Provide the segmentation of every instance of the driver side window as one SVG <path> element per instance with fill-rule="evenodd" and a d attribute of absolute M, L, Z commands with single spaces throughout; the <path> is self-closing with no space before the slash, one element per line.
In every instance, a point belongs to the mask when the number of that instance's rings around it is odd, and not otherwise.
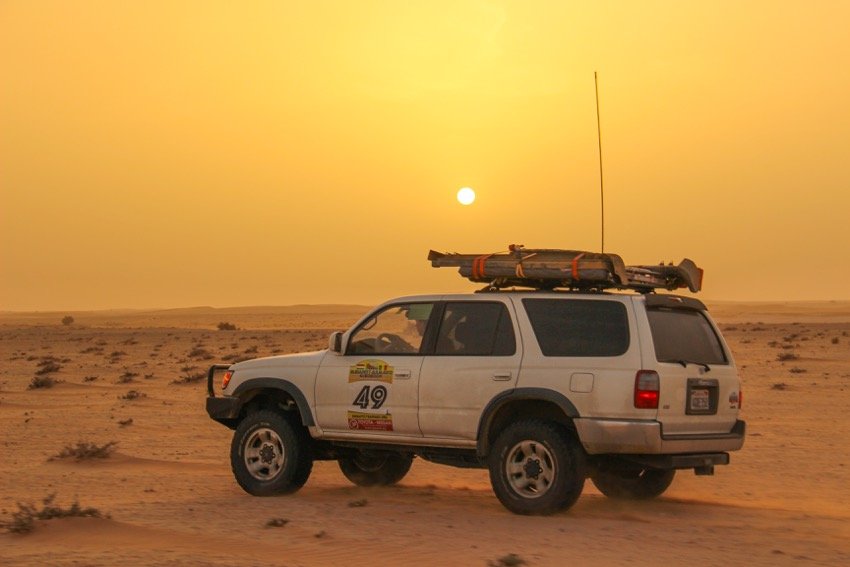
<path fill-rule="evenodd" d="M 430 303 L 410 303 L 390 306 L 375 314 L 363 323 L 351 336 L 346 354 L 367 355 L 384 353 L 395 354 L 418 354 L 422 345 L 424 335 L 434 304 Z"/>

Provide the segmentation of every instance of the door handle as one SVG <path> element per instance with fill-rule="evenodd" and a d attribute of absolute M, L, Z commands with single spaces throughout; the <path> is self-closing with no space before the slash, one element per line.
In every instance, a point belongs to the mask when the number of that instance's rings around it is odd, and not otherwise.
<path fill-rule="evenodd" d="M 503 373 L 497 373 L 493 375 L 493 380 L 500 381 L 505 381 L 510 380 L 512 376 L 512 372 L 505 372 Z"/>
<path fill-rule="evenodd" d="M 394 376 L 398 379 L 409 379 L 411 376 L 411 371 L 409 370 L 396 370 Z"/>

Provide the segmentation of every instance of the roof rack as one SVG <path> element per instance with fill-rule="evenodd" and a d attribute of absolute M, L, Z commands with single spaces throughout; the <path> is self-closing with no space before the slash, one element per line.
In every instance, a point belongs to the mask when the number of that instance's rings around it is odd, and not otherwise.
<path fill-rule="evenodd" d="M 433 267 L 458 267 L 460 275 L 474 282 L 487 284 L 483 291 L 494 291 L 508 287 L 524 287 L 547 290 L 561 288 L 588 290 L 625 289 L 646 293 L 659 289 L 673 290 L 686 287 L 692 292 L 701 291 L 703 272 L 692 260 L 685 259 L 677 266 L 670 264 L 626 266 L 619 255 L 583 251 L 552 249 L 528 249 L 521 245 L 510 245 L 508 252 L 481 254 L 442 253 L 431 250 L 427 256 Z"/>

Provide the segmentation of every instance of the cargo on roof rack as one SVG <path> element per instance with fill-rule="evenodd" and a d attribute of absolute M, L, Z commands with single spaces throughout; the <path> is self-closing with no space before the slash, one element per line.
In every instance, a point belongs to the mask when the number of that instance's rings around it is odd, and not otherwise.
<path fill-rule="evenodd" d="M 488 291 L 508 287 L 528 287 L 536 289 L 568 288 L 573 289 L 629 289 L 645 293 L 658 289 L 674 290 L 680 288 L 687 288 L 693 293 L 701 290 L 703 271 L 692 261 L 686 258 L 677 266 L 670 264 L 626 266 L 620 256 L 613 254 L 554 249 L 529 249 L 519 245 L 511 245 L 508 252 L 481 254 L 442 253 L 431 250 L 427 256 L 433 267 L 458 267 L 460 275 L 475 283 L 486 283 Z"/>

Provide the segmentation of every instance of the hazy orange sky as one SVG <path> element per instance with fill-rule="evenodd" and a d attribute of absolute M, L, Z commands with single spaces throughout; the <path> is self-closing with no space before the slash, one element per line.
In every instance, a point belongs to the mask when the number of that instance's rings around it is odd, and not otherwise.
<path fill-rule="evenodd" d="M 216 2 L 4 1 L 0 5 L 0 310 L 30 310 L 318 303 L 374 303 L 397 294 L 474 290 L 452 270 L 435 270 L 424 260 L 429 249 L 474 253 L 502 250 L 509 244 L 599 250 L 599 200 L 593 71 L 599 71 L 606 192 L 606 249 L 635 264 L 692 258 L 707 271 L 703 298 L 729 300 L 850 299 L 850 2 L 520 2 L 454 1 Z M 467 208 L 454 197 L 461 186 L 473 186 L 479 199 Z"/>

